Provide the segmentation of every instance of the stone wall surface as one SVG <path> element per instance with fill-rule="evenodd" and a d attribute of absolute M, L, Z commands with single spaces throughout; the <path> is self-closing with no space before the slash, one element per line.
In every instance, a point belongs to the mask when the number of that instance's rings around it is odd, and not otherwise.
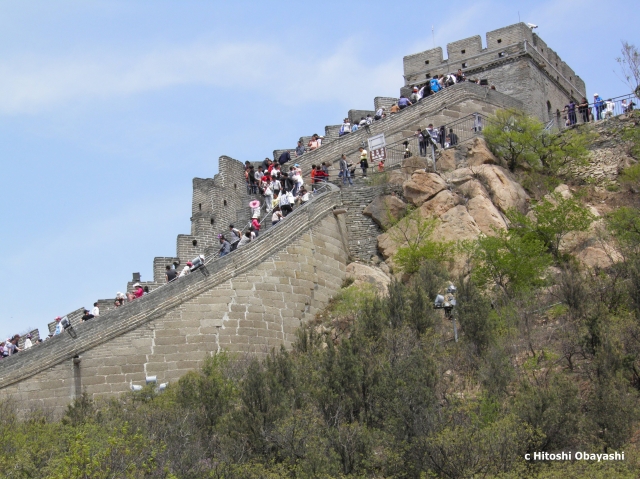
<path fill-rule="evenodd" d="M 341 204 L 339 191 L 333 186 L 331 191 L 320 195 L 249 245 L 227 256 L 207 263 L 207 276 L 199 270 L 125 306 L 105 313 L 98 320 L 74 325 L 75 339 L 65 333 L 15 357 L 0 362 L 0 399 L 14 399 L 22 412 L 36 407 L 53 408 L 59 415 L 72 398 L 85 391 L 92 397 L 103 397 L 127 391 L 132 383 L 143 384 L 146 375 L 156 375 L 159 382 L 174 381 L 188 371 L 198 367 L 206 355 L 221 350 L 262 354 L 279 345 L 290 346 L 301 322 L 313 317 L 340 287 L 348 260 L 344 223 L 332 211 Z"/>
<path fill-rule="evenodd" d="M 227 233 L 230 222 L 242 231 L 250 218 L 249 200 L 260 199 L 246 190 L 243 162 L 222 155 L 215 178 L 194 178 L 190 232 L 176 236 L 176 256 L 157 256 L 153 263 L 153 278 L 142 278 L 141 284 L 148 285 L 153 292 L 120 308 L 113 307 L 113 299 L 100 299 L 101 318 L 80 324 L 81 308 L 68 314 L 74 326 L 75 337 L 65 333 L 0 363 L 0 399 L 14 399 L 23 413 L 39 406 L 61 414 L 70 400 L 85 392 L 94 398 L 113 396 L 129 390 L 132 384 L 143 384 L 147 376 L 157 376 L 158 382 L 175 381 L 188 371 L 199 367 L 207 354 L 223 350 L 239 353 L 264 354 L 276 346 L 291 347 L 297 327 L 324 307 L 341 286 L 349 260 L 369 261 L 378 254 L 376 238 L 382 230 L 371 218 L 363 215 L 363 209 L 381 194 L 390 194 L 397 186 L 357 186 L 340 190 L 333 185 L 274 227 L 263 230 L 258 240 L 223 258 L 213 259 L 218 247 L 218 233 Z M 413 135 L 416 127 L 455 125 L 474 112 L 489 114 L 500 108 L 526 108 L 545 120 L 553 117 L 576 91 L 584 91 L 584 83 L 544 42 L 522 23 L 487 33 L 487 48 L 478 35 L 446 45 L 448 58 L 444 61 L 442 47 L 404 57 L 405 89 L 436 73 L 447 72 L 459 63 L 469 74 L 476 74 L 496 85 L 499 91 L 468 82 L 457 84 L 356 132 L 338 137 L 339 125 L 326 126 L 323 147 L 296 158 L 308 180 L 312 164 L 334 164 L 342 154 L 357 164 L 359 148 L 372 136 L 383 132 L 389 146 Z M 177 260 L 183 265 L 201 253 L 208 256 L 206 268 L 166 285 L 165 266 Z M 388 109 L 397 98 L 375 97 L 374 110 L 382 106 Z M 373 110 L 349 110 L 348 117 L 359 119 Z M 127 282 L 126 291 L 132 290 L 133 281 Z M 310 136 L 301 136 L 305 146 Z M 285 150 L 274 150 L 275 157 Z"/>
<path fill-rule="evenodd" d="M 444 60 L 442 48 L 436 48 L 404 57 L 405 91 L 412 86 L 422 84 L 435 75 L 451 73 L 461 69 L 468 78 L 477 78 L 487 80 L 499 90 L 522 101 L 527 112 L 547 121 L 555 116 L 556 109 L 562 110 L 571 98 L 578 101 L 587 94 L 584 81 L 537 35 L 525 23 L 519 23 L 486 33 L 486 47 L 482 48 L 481 37 L 475 36 L 447 44 L 448 59 Z"/>

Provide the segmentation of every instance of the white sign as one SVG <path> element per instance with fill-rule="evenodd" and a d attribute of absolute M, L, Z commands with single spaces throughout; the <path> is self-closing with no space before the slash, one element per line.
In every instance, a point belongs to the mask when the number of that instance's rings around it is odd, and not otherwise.
<path fill-rule="evenodd" d="M 370 153 L 370 157 L 372 161 L 382 160 L 386 159 L 386 142 L 385 137 L 383 132 L 381 134 L 368 138 L 368 144 Z"/>

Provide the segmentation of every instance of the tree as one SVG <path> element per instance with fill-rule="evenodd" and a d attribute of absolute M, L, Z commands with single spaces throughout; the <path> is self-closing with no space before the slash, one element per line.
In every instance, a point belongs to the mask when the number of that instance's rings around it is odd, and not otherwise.
<path fill-rule="evenodd" d="M 621 247 L 622 252 L 627 256 L 637 256 L 640 252 L 640 210 L 629 207 L 621 207 L 607 215 L 607 224 L 610 231 L 616 239 Z"/>
<path fill-rule="evenodd" d="M 572 129 L 561 132 L 554 133 L 547 131 L 538 119 L 516 109 L 497 110 L 495 115 L 491 117 L 484 131 L 485 139 L 492 151 L 506 162 L 509 169 L 513 172 L 517 168 L 526 164 L 536 168 L 541 168 L 548 173 L 555 174 L 569 166 L 579 166 L 587 163 L 588 147 L 594 136 L 588 129 Z"/>
<path fill-rule="evenodd" d="M 584 166 L 588 163 L 588 147 L 594 139 L 594 134 L 583 127 L 580 129 L 568 129 L 558 133 L 554 133 L 544 130 L 532 144 L 533 151 L 540 161 L 542 167 L 547 173 L 554 174 L 563 171 L 569 166 L 577 167 Z"/>
<path fill-rule="evenodd" d="M 430 261 L 444 261 L 452 256 L 453 242 L 439 242 L 431 240 L 431 236 L 439 221 L 435 219 L 429 219 L 422 217 L 419 210 L 413 210 L 398 222 L 389 232 L 393 240 L 400 244 L 404 244 L 397 251 L 393 259 L 395 264 L 406 273 L 416 273 L 424 263 Z"/>
<path fill-rule="evenodd" d="M 498 110 L 494 116 L 490 118 L 484 130 L 485 139 L 492 150 L 506 162 L 510 171 L 514 171 L 518 167 L 526 163 L 533 165 L 538 161 L 535 152 L 535 146 L 544 130 L 543 124 L 538 120 L 517 109 L 508 109 L 504 110 Z"/>
<path fill-rule="evenodd" d="M 621 57 L 616 58 L 616 60 L 619 64 L 625 81 L 640 99 L 640 53 L 636 47 L 636 46 L 625 41 L 622 41 Z"/>
<path fill-rule="evenodd" d="M 533 220 L 514 210 L 508 212 L 509 220 L 519 227 L 514 230 L 522 236 L 531 235 L 542 241 L 557 261 L 560 257 L 559 247 L 562 241 L 570 232 L 586 232 L 595 218 L 593 214 L 578 201 L 572 197 L 566 198 L 559 193 L 554 192 L 547 196 L 533 208 L 534 216 Z"/>
<path fill-rule="evenodd" d="M 480 287 L 486 286 L 492 283 L 499 287 L 508 297 L 544 284 L 543 272 L 552 263 L 544 242 L 531 236 L 520 236 L 513 230 L 507 231 L 499 231 L 496 236 L 484 236 L 478 239 L 476 254 L 477 264 L 472 271 L 472 277 Z"/>

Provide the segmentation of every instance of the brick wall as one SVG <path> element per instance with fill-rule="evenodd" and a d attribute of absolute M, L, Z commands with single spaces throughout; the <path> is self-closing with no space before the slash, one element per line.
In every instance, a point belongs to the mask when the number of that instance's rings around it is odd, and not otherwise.
<path fill-rule="evenodd" d="M 104 397 L 128 390 L 130 382 L 141 384 L 146 375 L 157 375 L 160 381 L 175 380 L 187 371 L 199 366 L 206 354 L 220 350 L 263 353 L 280 344 L 291 346 L 296 328 L 322 308 L 339 288 L 344 277 L 348 257 L 345 234 L 332 210 L 341 204 L 340 192 L 335 189 L 317 197 L 288 217 L 284 222 L 262 234 L 259 240 L 232 254 L 209 263 L 207 277 L 198 271 L 158 289 L 151 294 L 102 315 L 98 320 L 75 325 L 76 339 L 65 333 L 13 358 L 0 362 L 0 399 L 14 398 L 23 412 L 34 407 L 52 408 L 56 414 L 62 413 L 68 402 L 83 391 L 94 397 Z"/>
<path fill-rule="evenodd" d="M 586 92 L 584 81 L 538 36 L 534 34 L 523 22 L 486 33 L 486 48 L 482 48 L 481 38 L 476 36 L 447 44 L 448 59 L 442 59 L 442 49 L 433 49 L 405 57 L 404 62 L 405 87 L 400 91 L 405 94 L 412 85 L 420 85 L 436 75 L 450 73 L 462 69 L 469 78 L 486 79 L 500 90 L 523 102 L 528 112 L 538 116 L 543 120 L 548 120 L 549 116 L 546 101 L 551 102 L 553 112 L 560 103 L 560 110 L 572 98 L 579 101 Z M 534 94 L 539 88 L 543 88 L 539 95 Z"/>

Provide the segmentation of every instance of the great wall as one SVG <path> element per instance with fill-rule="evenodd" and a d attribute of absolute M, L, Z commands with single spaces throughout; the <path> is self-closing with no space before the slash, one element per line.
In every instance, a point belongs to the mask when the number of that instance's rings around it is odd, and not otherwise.
<path fill-rule="evenodd" d="M 215 178 L 194 178 L 190 234 L 177 235 L 176 255 L 153 258 L 153 280 L 142 282 L 153 292 L 120 308 L 114 308 L 112 299 L 99 300 L 102 313 L 99 319 L 79 324 L 80 309 L 68 314 L 74 326 L 75 338 L 68 334 L 57 335 L 34 348 L 0 362 L 0 399 L 12 399 L 22 411 L 43 407 L 59 415 L 73 399 L 84 393 L 95 398 L 121 394 L 153 375 L 160 382 L 174 381 L 202 364 L 205 355 L 223 350 L 241 353 L 264 354 L 274 347 L 290 346 L 301 323 L 314 317 L 340 288 L 350 261 L 368 262 L 378 254 L 377 236 L 383 232 L 371 218 L 362 214 L 364 208 L 394 185 L 366 186 L 341 189 L 330 183 L 276 227 L 263 232 L 257 240 L 225 257 L 216 259 L 218 233 L 227 231 L 228 224 L 245 225 L 249 218 L 248 202 L 253 198 L 244 187 L 244 163 L 221 155 Z M 454 72 L 460 68 L 470 77 L 486 80 L 498 90 L 469 82 L 458 83 L 362 130 L 339 138 L 339 125 L 326 126 L 322 147 L 297 159 L 307 178 L 312 164 L 335 163 L 343 153 L 355 163 L 358 148 L 370 137 L 384 132 L 387 144 L 401 141 L 426 124 L 447 125 L 474 113 L 489 114 L 501 108 L 520 108 L 546 122 L 554 119 L 570 98 L 579 101 L 585 94 L 585 83 L 523 22 L 487 33 L 485 49 L 479 36 L 447 44 L 447 61 L 440 47 L 404 57 L 404 84 L 399 91 L 407 96 L 412 86 L 423 83 L 434 74 Z M 175 282 L 164 284 L 164 266 L 177 259 L 183 264 L 202 253 L 207 258 L 205 267 Z M 375 97 L 372 110 L 349 110 L 351 120 L 396 102 L 397 98 Z M 276 160 L 283 149 L 275 149 L 273 155 Z M 127 283 L 127 291 L 139 277 Z"/>

